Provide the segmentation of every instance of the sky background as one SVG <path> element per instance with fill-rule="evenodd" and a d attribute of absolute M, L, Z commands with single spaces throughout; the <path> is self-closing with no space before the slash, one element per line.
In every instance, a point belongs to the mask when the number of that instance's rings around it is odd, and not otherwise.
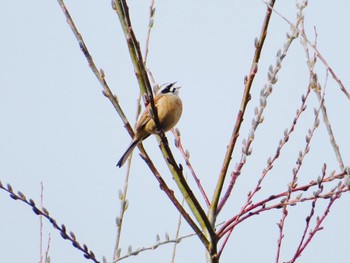
<path fill-rule="evenodd" d="M 119 212 L 118 191 L 123 188 L 126 168 L 118 169 L 115 165 L 129 144 L 130 138 L 112 105 L 102 94 L 102 89 L 89 67 L 72 33 L 56 0 L 19 1 L 3 1 L 0 11 L 0 118 L 1 122 L 0 143 L 0 179 L 3 184 L 9 184 L 40 204 L 40 183 L 44 184 L 44 205 L 55 219 L 75 233 L 79 242 L 87 244 L 99 260 L 105 255 L 111 261 L 116 237 L 115 219 Z M 254 39 L 259 35 L 266 8 L 261 0 L 179 1 L 156 1 L 155 23 L 151 35 L 148 66 L 159 84 L 176 81 L 182 86 L 180 93 L 184 106 L 183 116 L 178 125 L 184 146 L 191 152 L 191 161 L 209 197 L 211 198 L 240 104 L 244 78 L 249 72 L 254 52 Z M 221 223 L 236 214 L 245 202 L 247 193 L 255 186 L 268 157 L 273 155 L 285 129 L 290 126 L 310 80 L 303 47 L 298 38 L 293 43 L 284 61 L 264 115 L 265 121 L 256 133 L 253 150 L 231 197 L 217 221 Z M 80 0 L 65 2 L 98 68 L 103 68 L 108 83 L 130 121 L 135 119 L 138 87 L 118 17 L 112 9 L 110 1 Z M 163 240 L 166 232 L 174 238 L 179 215 L 135 150 L 128 194 L 129 206 L 126 215 L 122 242 L 123 254 L 131 243 L 134 248 L 154 245 L 158 233 Z M 347 88 L 350 82 L 348 70 L 350 55 L 346 26 L 349 22 L 350 3 L 344 0 L 328 1 L 310 1 L 305 11 L 305 27 L 310 40 L 314 40 L 314 26 L 318 33 L 317 47 Z M 40 220 L 27 205 L 13 201 L 5 191 L 0 191 L 0 262 L 39 262 Z M 221 262 L 275 262 L 279 230 L 276 225 L 282 213 L 279 209 L 249 219 L 236 228 L 222 256 Z M 299 262 L 343 262 L 348 259 L 350 194 L 344 194 L 333 207 L 324 224 L 325 229 L 319 232 L 300 258 Z M 286 190 L 299 152 L 305 147 L 305 136 L 313 124 L 313 109 L 319 105 L 315 94 L 311 93 L 306 112 L 298 122 L 296 130 L 254 201 Z M 229 171 L 233 170 L 241 155 L 241 142 L 249 133 L 255 107 L 259 105 L 259 94 L 267 80 L 268 66 L 274 65 L 277 51 L 283 48 L 290 26 L 275 13 L 272 17 L 257 76 L 251 91 L 252 96 Z M 326 83 L 326 106 L 345 164 L 349 165 L 350 153 L 349 148 L 350 104 L 335 81 L 329 76 L 327 81 L 325 68 L 319 61 L 316 68 L 322 87 Z M 320 176 L 323 163 L 327 163 L 327 174 L 339 168 L 322 120 L 300 174 L 300 186 Z M 304 203 L 290 208 L 280 262 L 290 260 L 299 242 L 311 204 Z M 43 234 L 45 245 L 50 234 L 50 255 L 53 262 L 88 262 L 70 243 L 62 239 L 59 233 L 46 221 Z M 128 1 L 133 25 L 143 51 L 147 34 L 150 1 Z M 200 242 L 196 237 L 183 240 L 178 246 L 176 262 L 204 262 L 205 254 Z M 129 258 L 123 262 L 171 262 L 172 244 Z M 144 143 L 145 147 L 171 188 L 179 195 L 161 156 L 155 138 L 151 137 Z M 296 16 L 295 1 L 277 1 L 275 9 L 293 23 Z M 178 162 L 185 163 L 173 145 L 173 137 L 169 132 L 168 137 Z M 204 204 L 192 180 L 188 179 L 200 201 Z M 183 223 L 182 236 L 192 231 Z M 319 215 L 324 211 L 320 209 L 315 212 Z M 328 203 L 322 201 L 321 209 Z"/>

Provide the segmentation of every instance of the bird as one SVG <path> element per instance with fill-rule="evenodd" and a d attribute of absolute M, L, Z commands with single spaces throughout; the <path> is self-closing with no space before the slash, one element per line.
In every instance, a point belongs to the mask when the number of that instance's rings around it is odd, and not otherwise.
<path fill-rule="evenodd" d="M 157 112 L 160 126 L 165 132 L 173 128 L 177 124 L 181 117 L 183 108 L 181 99 L 178 95 L 180 87 L 175 86 L 176 82 L 171 83 L 162 85 L 156 93 L 154 99 L 155 107 L 157 108 Z M 155 123 L 151 113 L 151 107 L 150 102 L 146 107 L 139 120 L 136 126 L 135 134 L 134 135 L 132 141 L 127 149 L 120 159 L 117 164 L 118 167 L 122 167 L 131 154 L 135 147 L 141 142 L 152 134 L 156 134 L 158 131 Z"/>

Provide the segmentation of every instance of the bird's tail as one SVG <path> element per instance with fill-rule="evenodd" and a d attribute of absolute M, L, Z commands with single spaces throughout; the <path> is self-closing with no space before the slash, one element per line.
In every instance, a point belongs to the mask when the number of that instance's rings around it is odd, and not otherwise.
<path fill-rule="evenodd" d="M 132 141 L 132 143 L 131 143 L 126 151 L 118 162 L 117 165 L 119 167 L 123 166 L 126 161 L 127 160 L 134 149 L 138 144 L 139 142 L 139 140 L 134 140 L 136 141 Z"/>

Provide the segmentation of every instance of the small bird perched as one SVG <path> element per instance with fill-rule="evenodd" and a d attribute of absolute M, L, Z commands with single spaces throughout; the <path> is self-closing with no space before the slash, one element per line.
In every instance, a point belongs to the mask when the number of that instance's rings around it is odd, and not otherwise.
<path fill-rule="evenodd" d="M 175 87 L 176 82 L 164 86 L 164 84 L 156 94 L 155 93 L 154 101 L 157 111 L 160 127 L 165 131 L 172 129 L 178 122 L 182 114 L 182 102 L 178 94 L 178 89 L 181 87 Z M 151 106 L 152 105 L 148 104 L 145 109 L 140 118 L 137 124 L 135 133 L 132 141 L 128 148 L 119 161 L 118 160 L 117 166 L 120 167 L 125 163 L 136 146 L 150 135 L 157 133 L 157 128 L 151 113 Z"/>

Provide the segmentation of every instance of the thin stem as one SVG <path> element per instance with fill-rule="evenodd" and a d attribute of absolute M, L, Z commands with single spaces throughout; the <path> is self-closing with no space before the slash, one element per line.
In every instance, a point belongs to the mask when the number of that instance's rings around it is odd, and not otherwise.
<path fill-rule="evenodd" d="M 204 189 L 190 161 L 190 156 L 189 152 L 184 150 L 181 139 L 180 132 L 178 129 L 172 129 L 172 132 L 174 136 L 176 141 L 175 142 L 176 147 L 178 148 L 184 159 L 186 163 L 186 165 L 190 171 L 191 174 L 197 185 L 197 186 L 201 193 L 207 206 L 209 207 L 210 206 L 210 202 Z"/>
<path fill-rule="evenodd" d="M 332 68 L 328 63 L 327 61 L 315 45 L 308 40 L 305 34 L 305 32 L 300 31 L 302 30 L 297 29 L 298 31 L 315 52 L 317 57 L 319 58 L 326 68 L 331 74 L 333 78 L 338 84 L 341 90 L 350 101 L 350 94 L 340 79 L 336 74 Z M 282 18 L 284 20 L 290 25 L 292 26 L 292 24 L 289 20 L 276 10 L 273 8 L 272 7 L 272 11 Z M 267 6 L 268 4 L 268 2 L 266 2 L 262 0 Z"/>
<path fill-rule="evenodd" d="M 304 243 L 307 233 L 311 227 L 310 224 L 315 212 L 316 202 L 320 199 L 315 199 L 312 203 L 311 209 L 309 214 L 306 219 L 306 224 L 298 247 L 292 261 L 296 259 L 298 256 L 298 251 L 300 251 Z M 326 165 L 324 165 L 324 167 L 322 170 L 322 178 L 323 180 L 326 174 Z M 322 192 L 324 188 L 323 184 L 319 184 L 318 186 L 320 194 Z M 309 231 L 312 232 L 312 231 L 313 230 Z"/>
<path fill-rule="evenodd" d="M 45 255 L 45 263 L 49 263 L 50 261 L 49 252 L 50 250 L 51 236 L 49 233 L 47 246 L 46 250 Z"/>
<path fill-rule="evenodd" d="M 40 256 L 40 261 L 38 262 L 42 263 L 43 261 L 43 223 L 42 216 L 39 216 L 40 228 L 40 252 L 39 250 Z M 40 187 L 40 203 L 41 209 L 44 205 L 43 203 L 44 197 L 43 190 L 44 192 L 43 182 L 41 182 Z"/>
<path fill-rule="evenodd" d="M 149 46 L 151 30 L 152 30 L 154 23 L 155 7 L 154 9 L 155 0 L 152 0 L 151 2 L 150 9 L 150 13 L 148 29 L 147 37 L 146 42 L 145 53 L 144 64 L 145 66 L 147 61 L 149 50 Z"/>
<path fill-rule="evenodd" d="M 180 213 L 179 216 L 177 228 L 176 233 L 175 240 L 178 240 L 179 238 L 181 226 L 182 220 L 182 216 Z M 175 263 L 176 251 L 178 243 L 179 242 L 175 242 L 174 244 L 172 256 L 171 263 Z M 185 200 L 183 197 L 181 204 L 183 207 Z"/>
<path fill-rule="evenodd" d="M 103 70 L 98 71 L 96 66 L 87 48 L 81 35 L 78 31 L 63 1 L 64 0 L 57 0 L 63 12 L 66 17 L 67 21 L 79 43 L 81 49 L 85 56 L 88 61 L 89 65 L 93 72 L 100 82 L 103 88 L 103 93 L 111 102 L 117 111 L 119 115 L 123 121 L 124 125 L 131 137 L 133 137 L 134 134 L 130 124 L 127 119 L 120 106 L 117 97 L 113 95 L 105 79 L 105 76 Z M 193 221 L 180 204 L 175 197 L 172 190 L 169 188 L 161 177 L 151 161 L 148 155 L 141 144 L 139 144 L 138 147 L 143 157 L 153 173 L 160 184 L 162 190 L 166 193 L 169 198 L 184 217 L 188 223 L 192 228 L 206 247 L 209 248 L 209 242 L 202 232 Z M 150 95 L 151 99 L 151 103 L 154 105 L 153 97 L 151 92 Z M 141 90 L 146 91 L 145 85 L 141 85 Z M 154 118 L 156 123 L 157 118 L 155 114 Z M 151 87 L 149 85 L 149 90 L 151 91 Z"/>
<path fill-rule="evenodd" d="M 120 211 L 119 218 L 115 219 L 117 220 L 117 232 L 116 243 L 114 251 L 114 255 L 113 258 L 116 259 L 119 257 L 120 253 L 120 249 L 119 249 L 121 237 L 123 221 L 124 221 L 124 217 L 128 203 L 127 202 L 127 196 L 129 183 L 130 173 L 131 171 L 132 153 L 128 160 L 127 167 L 126 176 L 124 182 L 124 188 L 122 193 L 120 193 L 120 197 L 121 205 Z M 136 129 L 137 123 L 138 118 L 141 112 L 141 104 L 140 106 L 141 100 L 141 93 L 137 101 L 137 109 L 135 118 L 135 122 L 134 129 Z"/>
<path fill-rule="evenodd" d="M 289 49 L 292 43 L 298 36 L 297 30 L 296 29 L 302 20 L 298 12 L 295 25 L 291 26 L 291 31 L 287 35 L 287 40 L 282 49 L 277 52 L 276 64 L 274 68 L 270 66 L 268 74 L 268 80 L 261 92 L 260 104 L 259 108 L 255 108 L 255 117 L 252 123 L 252 127 L 247 139 L 244 140 L 244 145 L 241 159 L 235 170 L 232 174 L 232 178 L 224 196 L 221 201 L 218 207 L 218 211 L 221 211 L 224 205 L 227 201 L 230 195 L 234 185 L 246 162 L 247 158 L 251 153 L 251 146 L 255 137 L 255 132 L 263 119 L 263 114 L 267 104 L 267 98 L 272 94 L 273 86 L 277 81 L 279 72 L 283 61 L 286 57 Z M 306 100 L 310 92 L 309 87 L 306 96 L 302 96 L 302 103 L 300 108 L 297 113 L 289 130 L 286 129 L 283 140 L 280 140 L 276 153 L 273 159 L 269 158 L 267 162 L 267 166 L 264 170 L 254 189 L 250 191 L 245 205 L 242 207 L 241 212 L 250 204 L 253 197 L 261 188 L 262 183 L 266 176 L 273 166 L 273 162 L 275 162 L 280 155 L 281 150 L 289 139 L 289 137 L 294 130 L 296 124 L 301 114 L 306 108 Z"/>
<path fill-rule="evenodd" d="M 317 217 L 316 224 L 315 228 L 312 231 L 311 230 L 307 239 L 301 247 L 299 248 L 298 249 L 293 258 L 289 263 L 294 263 L 296 260 L 302 253 L 313 238 L 317 232 L 318 232 L 323 229 L 322 224 L 325 219 L 329 213 L 331 208 L 336 200 L 340 198 L 342 193 L 342 190 L 339 190 L 335 195 L 330 198 L 328 205 L 323 214 L 321 217 Z"/>
<path fill-rule="evenodd" d="M 120 257 L 116 260 L 113 260 L 112 263 L 115 263 L 123 260 L 128 258 L 132 256 L 136 256 L 143 252 L 152 250 L 156 250 L 158 248 L 167 244 L 171 244 L 172 243 L 177 244 L 181 242 L 182 240 L 196 235 L 194 234 L 189 234 L 184 236 L 172 239 L 167 239 L 164 241 L 157 240 L 157 243 L 153 245 L 146 247 L 139 248 L 132 252 L 127 254 Z"/>
<path fill-rule="evenodd" d="M 324 100 L 324 95 L 321 94 L 321 86 L 318 82 L 316 73 L 314 73 L 314 66 L 317 61 L 317 57 L 321 59 L 322 62 L 327 68 L 326 83 L 328 78 L 328 72 L 334 72 L 330 70 L 329 71 L 329 67 L 324 60 L 320 58 L 317 48 L 317 40 L 318 34 L 315 28 L 315 43 L 311 44 L 309 40 L 307 39 L 304 28 L 304 18 L 300 26 L 301 28 L 301 33 L 302 39 L 301 43 L 304 48 L 307 60 L 306 61 L 309 68 L 310 74 L 314 79 L 315 85 L 312 87 L 317 97 L 320 102 Z M 323 120 L 326 126 L 327 131 L 329 135 L 330 142 L 332 146 L 339 165 L 341 171 L 345 171 L 345 166 L 343 160 L 339 147 L 336 141 L 330 121 L 328 117 L 327 111 L 325 103 L 322 103 L 322 109 Z M 314 55 L 313 59 L 310 58 L 309 49 L 307 43 L 312 46 L 314 51 Z M 325 93 L 325 90 L 322 92 Z"/>
<path fill-rule="evenodd" d="M 288 195 L 288 190 L 280 193 L 272 195 L 256 203 L 255 204 L 251 203 L 240 213 L 225 222 L 221 228 L 217 231 L 218 237 L 221 238 L 226 234 L 233 228 L 241 222 L 252 216 L 257 215 L 261 212 L 269 210 L 275 208 L 281 208 L 285 205 L 293 204 L 310 200 L 314 200 L 315 196 L 313 195 L 310 197 L 302 198 L 301 195 L 297 196 L 294 200 L 287 203 L 284 202 L 284 197 Z M 345 171 L 335 175 L 334 173 L 320 181 L 313 180 L 307 184 L 302 186 L 296 187 L 291 191 L 294 193 L 300 192 L 302 193 L 307 191 L 311 188 L 317 186 L 321 183 L 328 183 L 337 180 L 343 179 L 346 174 Z M 267 204 L 278 199 L 282 201 L 269 207 L 267 207 Z M 322 197 L 326 199 L 333 195 L 335 193 L 332 191 Z M 344 186 L 342 189 L 342 192 L 350 191 L 348 187 Z"/>
<path fill-rule="evenodd" d="M 220 197 L 227 173 L 228 168 L 232 157 L 233 151 L 235 147 L 237 139 L 239 135 L 240 128 L 244 118 L 246 108 L 251 97 L 250 92 L 256 74 L 258 70 L 258 65 L 263 46 L 267 35 L 267 31 L 272 13 L 271 10 L 275 4 L 275 0 L 271 0 L 270 4 L 267 8 L 265 18 L 262 27 L 259 39 L 255 43 L 255 52 L 252 63 L 249 75 L 245 81 L 245 87 L 243 97 L 241 103 L 240 109 L 237 115 L 236 121 L 226 153 L 224 159 L 217 184 L 215 189 L 208 214 L 209 220 L 212 226 L 214 226 L 216 221 L 217 213 L 217 208 Z"/>
<path fill-rule="evenodd" d="M 86 244 L 81 245 L 78 241 L 75 234 L 71 231 L 68 232 L 67 228 L 64 224 L 60 224 L 52 217 L 47 209 L 43 207 L 41 208 L 37 207 L 33 199 L 28 199 L 23 193 L 19 191 L 16 193 L 13 189 L 11 185 L 9 184 L 5 187 L 0 180 L 0 188 L 8 193 L 12 199 L 20 201 L 24 203 L 28 206 L 32 208 L 33 212 L 37 215 L 47 219 L 51 223 L 54 228 L 59 231 L 62 238 L 71 242 L 74 247 L 78 250 L 82 252 L 85 258 L 93 261 L 96 263 L 101 263 L 96 258 L 94 252 L 88 248 Z M 49 244 L 48 246 L 47 252 L 48 254 Z"/>
<path fill-rule="evenodd" d="M 66 18 L 66 20 L 78 42 L 81 50 L 86 58 L 91 69 L 103 88 L 103 95 L 107 97 L 110 101 L 114 107 L 121 118 L 129 134 L 133 137 L 133 131 L 126 117 L 119 104 L 118 99 L 115 95 L 113 95 L 105 79 L 105 75 L 102 69 L 98 71 L 98 69 L 94 62 L 84 41 L 82 36 L 79 32 L 63 0 L 57 0 Z"/>
<path fill-rule="evenodd" d="M 128 46 L 130 54 L 134 67 L 135 73 L 139 83 L 140 88 L 143 93 L 147 92 L 153 115 L 154 121 L 160 132 L 157 137 L 158 142 L 161 142 L 160 145 L 163 155 L 178 187 L 185 199 L 195 217 L 203 230 L 207 233 L 210 240 L 214 240 L 217 237 L 206 216 L 204 211 L 195 197 L 187 183 L 182 172 L 182 168 L 177 164 L 169 147 L 164 131 L 160 128 L 159 121 L 149 80 L 147 72 L 144 65 L 139 45 L 132 27 L 127 4 L 125 0 L 114 0 L 112 4 L 113 9 L 117 12 Z M 208 244 L 204 242 L 204 243 L 208 249 Z"/>

